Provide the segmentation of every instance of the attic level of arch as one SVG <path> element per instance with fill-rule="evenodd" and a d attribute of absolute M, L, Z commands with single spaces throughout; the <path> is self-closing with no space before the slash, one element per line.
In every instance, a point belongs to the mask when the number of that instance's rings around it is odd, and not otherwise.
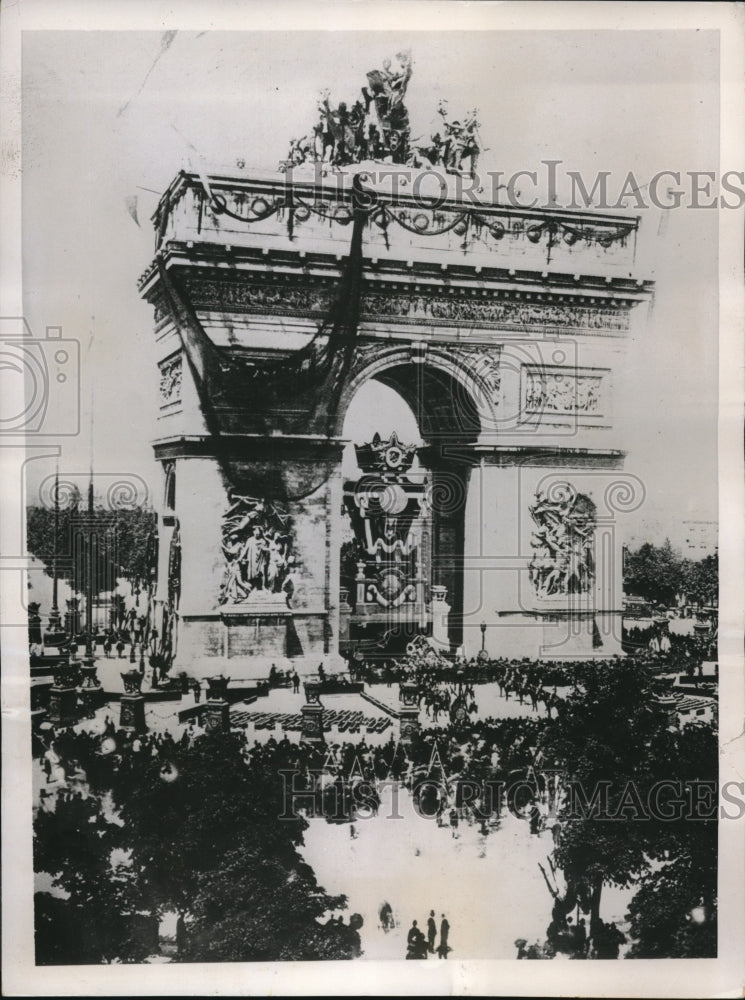
<path fill-rule="evenodd" d="M 279 238 L 301 243 L 310 239 L 345 240 L 345 227 L 350 225 L 357 206 L 363 209 L 370 243 L 386 251 L 405 232 L 442 249 L 455 248 L 468 252 L 510 254 L 514 241 L 534 246 L 539 256 L 563 249 L 574 255 L 580 247 L 607 263 L 616 258 L 626 266 L 634 261 L 640 219 L 630 215 L 555 207 L 527 207 L 504 203 L 468 187 L 435 184 L 435 195 L 427 182 L 438 176 L 427 171 L 396 172 L 362 170 L 336 174 L 311 180 L 291 175 L 207 176 L 181 171 L 164 194 L 152 218 L 156 234 L 156 251 L 171 239 L 215 239 L 232 232 L 234 242 L 252 244 L 256 239 Z"/>

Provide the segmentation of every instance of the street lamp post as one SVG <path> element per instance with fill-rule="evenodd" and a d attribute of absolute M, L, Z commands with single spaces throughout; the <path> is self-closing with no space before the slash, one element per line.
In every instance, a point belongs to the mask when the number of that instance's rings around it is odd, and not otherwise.
<path fill-rule="evenodd" d="M 483 665 L 488 661 L 488 654 L 485 648 L 485 641 L 487 625 L 483 620 L 480 625 L 482 639 L 481 644 L 481 648 L 477 656 L 478 662 Z"/>
<path fill-rule="evenodd" d="M 54 499 L 54 538 L 53 561 L 53 581 L 52 604 L 49 626 L 51 631 L 57 631 L 61 630 L 61 620 L 58 605 L 58 545 L 59 523 L 59 478 L 57 472 L 55 476 Z"/>
<path fill-rule="evenodd" d="M 89 664 L 93 662 L 93 655 L 94 649 L 92 632 L 93 628 L 93 545 L 94 534 L 93 521 L 93 483 L 91 474 L 88 490 L 88 520 L 86 538 L 87 544 L 85 553 L 86 557 L 85 567 L 86 571 L 86 654 L 85 659 Z"/>

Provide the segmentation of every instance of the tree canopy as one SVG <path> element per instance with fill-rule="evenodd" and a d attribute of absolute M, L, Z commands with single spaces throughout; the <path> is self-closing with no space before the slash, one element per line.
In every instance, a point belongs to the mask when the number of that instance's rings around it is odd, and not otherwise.
<path fill-rule="evenodd" d="M 715 954 L 716 936 L 716 859 L 717 825 L 715 812 L 692 817 L 686 797 L 693 786 L 715 788 L 717 772 L 717 738 L 710 726 L 695 725 L 673 730 L 656 696 L 653 680 L 643 664 L 630 658 L 611 664 L 592 663 L 580 669 L 577 688 L 560 705 L 557 718 L 542 732 L 541 749 L 546 766 L 561 768 L 568 793 L 559 810 L 560 833 L 554 857 L 566 876 L 569 895 L 590 904 L 591 924 L 598 921 L 603 886 L 612 883 L 621 886 L 640 885 L 630 910 L 632 932 L 636 938 L 631 957 L 683 956 L 691 946 L 697 956 Z M 705 902 L 705 927 L 692 927 L 690 912 L 702 898 Z"/>
<path fill-rule="evenodd" d="M 56 543 L 54 511 L 46 507 L 34 506 L 27 508 L 27 548 L 30 554 L 41 561 L 48 575 L 52 575 L 56 552 L 57 575 L 79 591 L 86 589 L 89 558 L 89 538 L 93 535 L 95 541 L 90 550 L 94 593 L 112 590 L 119 576 L 129 577 L 134 587 L 146 588 L 153 579 L 156 568 L 157 546 L 157 519 L 154 510 L 142 507 L 112 512 L 99 505 L 94 508 L 91 518 L 84 506 L 74 505 L 59 510 Z"/>
<path fill-rule="evenodd" d="M 353 958 L 361 952 L 359 934 L 348 924 L 320 920 L 325 913 L 346 907 L 346 897 L 326 894 L 297 850 L 308 822 L 300 816 L 284 818 L 284 788 L 275 770 L 252 768 L 244 760 L 240 738 L 232 734 L 211 733 L 184 745 L 171 742 L 167 755 L 127 750 L 102 756 L 91 741 L 75 737 L 75 751 L 90 778 L 92 796 L 59 803 L 55 812 L 39 811 L 35 820 L 36 870 L 49 873 L 66 900 L 41 893 L 37 898 L 37 960 L 41 965 L 58 961 L 62 950 L 54 935 L 61 935 L 70 962 L 139 961 L 153 950 L 152 941 L 132 936 L 132 921 L 157 920 L 165 911 L 178 911 L 187 921 L 187 941 L 180 958 L 185 961 L 274 961 L 290 959 Z"/>
<path fill-rule="evenodd" d="M 645 542 L 637 550 L 627 551 L 624 568 L 624 588 L 627 594 L 643 598 L 654 603 L 669 605 L 674 603 L 678 594 L 685 594 L 689 602 L 709 604 L 716 599 L 718 592 L 718 558 L 716 554 L 709 555 L 699 561 L 681 557 L 667 538 L 661 547 Z"/>

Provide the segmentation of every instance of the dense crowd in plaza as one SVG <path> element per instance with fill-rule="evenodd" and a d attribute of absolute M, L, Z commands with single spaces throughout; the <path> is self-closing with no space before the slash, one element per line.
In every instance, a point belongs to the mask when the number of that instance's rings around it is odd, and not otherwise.
<path fill-rule="evenodd" d="M 241 744 L 245 766 L 265 774 L 293 773 L 287 793 L 295 793 L 300 808 L 307 809 L 312 801 L 303 792 L 321 793 L 317 803 L 323 816 L 337 815 L 338 809 L 330 809 L 326 791 L 334 786 L 319 776 L 338 781 L 337 790 L 348 789 L 353 782 L 376 783 L 393 779 L 415 795 L 421 783 L 436 784 L 444 791 L 436 812 L 440 818 L 449 807 L 457 808 L 459 818 L 473 820 L 480 811 L 477 800 L 463 806 L 458 800 L 458 782 L 471 781 L 507 780 L 510 775 L 533 764 L 541 721 L 530 719 L 487 719 L 473 723 L 466 734 L 452 724 L 417 734 L 408 746 L 391 737 L 384 745 L 372 746 L 365 741 L 318 745 L 270 736 L 266 742 L 250 741 L 244 730 L 232 731 Z M 89 787 L 100 788 L 102 777 L 114 771 L 135 777 L 139 768 L 149 758 L 163 762 L 163 780 L 169 779 L 169 768 L 197 740 L 206 736 L 202 727 L 190 723 L 177 740 L 169 731 L 138 734 L 119 729 L 108 716 L 102 732 L 93 733 L 86 729 L 61 728 L 48 737 L 43 732 L 34 737 L 34 756 L 42 762 L 49 781 L 52 769 L 63 778 L 81 773 Z M 435 817 L 423 802 L 420 815 Z M 346 810 L 340 814 L 347 820 L 352 815 Z M 495 815 L 500 809 L 499 803 L 494 804 Z"/>
<path fill-rule="evenodd" d="M 504 780 L 533 761 L 540 721 L 524 719 L 478 721 L 466 736 L 450 725 L 417 735 L 408 747 L 393 739 L 381 746 L 350 742 L 320 746 L 271 737 L 264 743 L 249 740 L 243 731 L 232 731 L 247 770 L 262 781 L 273 774 L 275 782 L 284 782 L 286 815 L 321 816 L 328 822 L 347 823 L 352 837 L 358 835 L 354 824 L 378 814 L 380 782 L 388 782 L 408 791 L 418 815 L 431 820 L 457 839 L 460 824 L 479 825 L 482 836 L 499 828 L 502 799 L 464 801 L 460 791 L 463 781 Z M 34 753 L 42 765 L 40 812 L 54 812 L 62 801 L 70 818 L 70 808 L 94 817 L 100 812 L 113 812 L 109 789 L 116 783 L 120 800 L 125 800 L 156 773 L 164 784 L 178 782 L 181 772 L 190 766 L 190 753 L 200 741 L 212 739 L 198 725 L 187 726 L 179 738 L 168 732 L 135 734 L 117 728 L 109 716 L 98 732 L 62 727 L 49 736 L 43 732 L 35 737 Z M 422 949 L 417 935 L 408 943 L 407 958 L 422 958 L 434 953 L 445 959 L 450 949 L 445 938 L 434 952 Z M 347 934 L 358 932 L 347 925 Z"/>
<path fill-rule="evenodd" d="M 350 739 L 326 733 L 327 743 L 297 742 L 272 731 L 254 740 L 239 712 L 231 713 L 232 732 L 220 734 L 231 741 L 248 781 L 266 789 L 281 787 L 284 817 L 301 823 L 312 817 L 348 826 L 350 838 L 357 838 L 361 822 L 381 814 L 386 786 L 395 790 L 396 801 L 435 824 L 445 837 L 458 839 L 471 827 L 471 838 L 482 840 L 502 827 L 507 812 L 524 820 L 529 836 L 549 831 L 554 852 L 562 838 L 562 781 L 543 752 L 549 728 L 561 722 L 563 703 L 582 695 L 598 674 L 617 675 L 623 665 L 629 680 L 676 672 L 700 680 L 702 662 L 711 654 L 710 641 L 698 635 L 681 636 L 658 629 L 631 628 L 623 634 L 627 656 L 594 660 L 539 661 L 488 656 L 447 660 L 423 641 L 396 659 L 366 661 L 351 657 L 349 674 L 327 673 L 323 667 L 301 679 L 316 685 L 320 694 L 367 687 L 405 685 L 428 726 L 401 743 L 397 726 L 391 726 L 391 738 L 383 744 L 363 731 L 350 731 Z M 141 733 L 119 728 L 110 716 L 102 724 L 71 727 L 45 725 L 34 734 L 34 755 L 40 765 L 37 817 L 53 823 L 61 805 L 63 821 L 74 824 L 117 822 L 117 805 L 138 797 L 144 787 L 177 785 L 215 737 L 203 730 L 198 713 L 181 729 Z M 544 939 L 530 943 L 516 939 L 517 958 L 546 959 L 561 955 L 575 959 L 618 957 L 625 935 L 614 925 L 589 914 L 585 901 L 561 895 L 543 871 L 554 904 Z M 341 948 L 346 958 L 361 953 L 358 921 L 316 914 L 313 919 L 327 939 L 320 947 Z M 433 914 L 421 925 L 409 929 L 406 958 L 447 957 L 450 945 L 431 947 Z M 476 700 L 484 684 L 498 689 L 503 704 L 512 700 L 526 711 L 497 719 L 478 712 Z M 273 669 L 263 692 L 287 685 L 302 699 L 299 674 Z M 186 695 L 196 679 L 152 670 L 152 685 L 169 683 Z M 187 944 L 194 922 L 179 916 L 179 956 L 190 955 Z M 511 786 L 530 781 L 534 792 L 525 803 L 511 799 Z M 160 666 L 147 645 L 154 639 L 140 628 L 137 635 L 150 668 Z M 124 629 L 118 644 L 133 648 L 134 630 Z M 554 879 L 553 852 L 546 857 Z"/>

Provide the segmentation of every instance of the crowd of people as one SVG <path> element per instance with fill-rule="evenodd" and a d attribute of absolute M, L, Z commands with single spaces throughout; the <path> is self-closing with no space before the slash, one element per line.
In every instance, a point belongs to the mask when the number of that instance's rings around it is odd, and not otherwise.
<path fill-rule="evenodd" d="M 576 920 L 570 915 L 558 920 L 554 918 L 548 927 L 545 941 L 529 944 L 525 938 L 516 939 L 517 959 L 553 959 L 559 953 L 571 959 L 618 959 L 621 945 L 628 940 L 614 921 L 606 922 L 599 918 L 595 921 L 589 920 L 590 929 L 588 934 L 588 918 L 578 916 Z"/>
<path fill-rule="evenodd" d="M 623 628 L 622 643 L 624 652 L 646 662 L 653 668 L 664 668 L 666 672 L 684 673 L 690 676 L 700 676 L 703 661 L 717 661 L 717 630 L 713 629 L 707 634 L 680 634 L 653 623 L 630 625 Z"/>
<path fill-rule="evenodd" d="M 550 661 L 536 662 L 529 659 L 487 658 L 456 659 L 455 663 L 420 651 L 410 653 L 398 660 L 386 660 L 381 663 L 366 661 L 357 664 L 353 671 L 354 677 L 369 684 L 384 683 L 389 687 L 394 683 L 407 683 L 416 685 L 418 706 L 437 725 L 441 717 L 453 719 L 456 706 L 462 706 L 467 714 L 476 715 L 476 685 L 494 683 L 507 701 L 513 696 L 520 705 L 529 703 L 534 713 L 542 708 L 548 718 L 558 709 L 560 698 L 557 688 L 576 689 L 578 678 L 588 661 Z"/>
<path fill-rule="evenodd" d="M 299 807 L 335 821 L 352 822 L 355 818 L 355 788 L 361 781 L 371 786 L 364 799 L 366 810 L 375 800 L 375 790 L 380 782 L 393 780 L 408 790 L 417 802 L 420 815 L 434 819 L 456 834 L 460 821 L 485 823 L 487 818 L 497 819 L 504 802 L 480 797 L 463 800 L 463 782 L 483 784 L 507 779 L 535 764 L 541 721 L 529 719 L 491 719 L 475 722 L 466 735 L 453 725 L 422 731 L 406 746 L 393 738 L 381 745 L 349 742 L 320 746 L 271 737 L 265 742 L 251 741 L 244 732 L 237 732 L 246 766 L 267 774 L 292 773 L 293 779 L 287 790 Z M 97 732 L 71 728 L 43 731 L 34 735 L 34 754 L 51 780 L 52 766 L 60 788 L 71 775 L 83 775 L 86 784 L 99 789 L 112 768 L 122 773 L 138 771 L 137 762 L 152 758 L 162 760 L 164 781 L 180 751 L 205 735 L 204 729 L 192 719 L 178 738 L 167 731 L 136 734 L 117 728 L 109 716 Z"/>
<path fill-rule="evenodd" d="M 523 814 L 533 835 L 550 828 L 555 840 L 562 835 L 555 818 L 561 789 L 540 774 L 552 770 L 541 758 L 541 736 L 564 697 L 581 688 L 587 671 L 598 670 L 598 661 L 535 661 L 482 656 L 450 662 L 423 646 L 394 661 L 352 661 L 355 681 L 412 684 L 418 705 L 433 724 L 403 744 L 393 734 L 387 743 L 347 742 L 318 745 L 271 736 L 264 742 L 250 739 L 245 732 L 234 732 L 247 768 L 265 776 L 291 772 L 289 808 L 336 823 L 346 823 L 353 838 L 361 802 L 375 816 L 381 804 L 380 782 L 394 782 L 409 793 L 419 815 L 433 820 L 453 838 L 461 837 L 463 824 L 477 828 L 482 837 L 499 828 L 505 804 L 513 811 L 508 791 L 486 791 L 535 774 L 535 796 Z M 114 770 L 118 781 L 137 783 L 155 759 L 163 782 L 177 781 L 180 756 L 197 740 L 209 737 L 195 718 L 178 733 L 165 731 L 136 734 L 118 728 L 109 716 L 98 727 L 46 728 L 34 734 L 34 753 L 42 769 L 41 808 L 53 809 L 60 798 L 84 811 L 95 807 L 89 793 L 105 795 Z M 518 958 L 551 958 L 560 953 L 574 959 L 617 958 L 626 937 L 616 925 L 591 917 L 576 899 L 574 915 L 555 894 L 551 920 L 542 943 L 517 939 Z M 646 664 L 685 663 L 687 674 L 700 668 L 702 649 L 700 637 L 671 635 L 665 649 L 643 644 L 647 633 L 637 628 L 625 633 L 625 642 L 633 642 L 634 658 Z M 438 933 L 433 910 L 423 929 L 415 920 L 407 935 L 407 958 L 447 957 L 449 925 L 444 917 Z M 476 718 L 476 685 L 494 682 L 504 699 L 530 705 L 534 713 L 528 718 Z M 273 669 L 269 686 L 289 686 L 299 692 L 300 675 Z M 457 704 L 470 715 L 465 726 L 453 716 Z M 339 680 L 318 669 L 320 685 Z M 364 782 L 370 787 L 362 798 L 354 794 Z M 482 789 L 475 794 L 464 795 L 464 787 Z"/>
<path fill-rule="evenodd" d="M 556 818 L 561 783 L 551 784 L 551 763 L 541 760 L 541 735 L 550 720 L 544 717 L 474 719 L 466 730 L 449 722 L 417 733 L 406 746 L 393 737 L 383 745 L 347 742 L 320 746 L 271 737 L 264 743 L 250 739 L 245 732 L 235 732 L 246 767 L 264 775 L 291 772 L 290 795 L 303 815 L 323 817 L 327 822 L 346 823 L 354 838 L 359 801 L 352 792 L 363 781 L 375 790 L 364 795 L 365 807 L 377 814 L 379 782 L 393 782 L 409 792 L 420 816 L 435 820 L 446 836 L 459 837 L 463 823 L 476 828 L 481 837 L 499 829 L 510 792 L 499 789 L 496 799 L 484 794 L 464 796 L 462 790 L 468 782 L 480 788 L 524 780 L 531 772 L 536 779 L 535 797 L 523 816 L 532 835 L 551 828 L 555 841 L 561 834 Z M 177 780 L 180 760 L 195 740 L 210 738 L 196 722 L 189 723 L 179 735 L 165 731 L 134 734 L 117 728 L 110 716 L 95 731 L 67 728 L 43 731 L 35 736 L 34 752 L 46 773 L 46 782 L 55 781 L 56 794 L 76 803 L 81 810 L 90 810 L 89 791 L 105 796 L 114 770 L 118 781 L 139 782 L 155 760 L 163 782 Z M 625 937 L 616 924 L 591 919 L 581 899 L 570 905 L 552 889 L 553 905 L 545 940 L 529 944 L 524 938 L 516 941 L 518 959 L 548 959 L 560 954 L 574 959 L 617 958 Z M 408 931 L 406 959 L 424 959 L 435 954 L 447 959 L 449 926 L 445 917 L 438 930 L 433 911 L 421 928 L 416 921 Z M 510 662 L 502 675 L 506 690 L 515 684 L 536 683 L 535 664 L 519 668 Z M 391 907 L 379 916 L 384 930 L 394 925 Z M 55 790 L 42 797 L 41 808 L 54 808 Z"/>

